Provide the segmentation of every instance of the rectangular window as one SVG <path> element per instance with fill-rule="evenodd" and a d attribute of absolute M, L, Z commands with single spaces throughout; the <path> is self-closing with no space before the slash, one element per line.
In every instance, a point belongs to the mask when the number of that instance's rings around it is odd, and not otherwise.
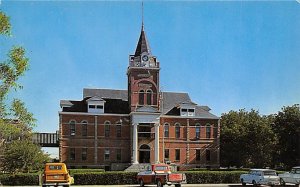
<path fill-rule="evenodd" d="M 82 155 L 82 159 L 83 161 L 87 160 L 87 148 L 82 148 L 82 153 L 81 157 Z"/>
<path fill-rule="evenodd" d="M 89 108 L 94 109 L 97 107 L 94 105 L 89 105 Z"/>
<path fill-rule="evenodd" d="M 211 159 L 211 154 L 210 150 L 206 150 L 206 161 L 210 161 Z"/>
<path fill-rule="evenodd" d="M 117 149 L 116 152 L 116 157 L 117 161 L 121 161 L 121 149 Z"/>
<path fill-rule="evenodd" d="M 122 126 L 121 125 L 117 125 L 116 128 L 116 135 L 117 137 L 121 137 L 121 128 Z"/>
<path fill-rule="evenodd" d="M 180 161 L 180 149 L 175 149 L 175 159 L 176 161 Z"/>
<path fill-rule="evenodd" d="M 200 155 L 201 153 L 199 149 L 197 149 L 196 152 L 196 161 L 200 161 Z"/>
<path fill-rule="evenodd" d="M 110 154 L 110 150 L 106 149 L 105 148 L 104 156 L 104 160 L 109 160 Z"/>
<path fill-rule="evenodd" d="M 169 157 L 169 149 L 165 149 L 164 152 L 165 159 L 167 162 L 170 158 Z"/>
<path fill-rule="evenodd" d="M 70 148 L 70 160 L 75 160 L 75 148 Z"/>
<path fill-rule="evenodd" d="M 97 105 L 96 108 L 99 109 L 103 109 L 103 105 Z"/>

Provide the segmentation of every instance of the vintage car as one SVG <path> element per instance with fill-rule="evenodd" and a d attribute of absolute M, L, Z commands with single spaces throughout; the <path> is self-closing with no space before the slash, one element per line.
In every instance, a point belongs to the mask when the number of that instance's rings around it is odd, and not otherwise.
<path fill-rule="evenodd" d="M 275 170 L 267 169 L 251 169 L 248 174 L 243 174 L 240 176 L 240 180 L 242 184 L 242 185 L 246 185 L 247 183 L 255 185 L 272 185 L 270 186 L 279 185 L 280 183 L 279 178 L 277 175 Z"/>
<path fill-rule="evenodd" d="M 282 173 L 284 174 L 279 174 L 280 180 L 281 185 L 285 185 L 287 183 L 291 183 L 297 185 L 295 186 L 299 186 L 300 182 L 300 166 L 296 167 L 293 167 L 290 172 Z"/>
<path fill-rule="evenodd" d="M 43 175 L 42 180 L 42 185 L 43 187 L 50 186 L 60 186 L 67 187 L 74 183 L 74 179 L 69 174 L 66 165 L 63 163 L 46 163 L 45 166 Z"/>
<path fill-rule="evenodd" d="M 141 187 L 145 185 L 143 184 L 155 184 L 158 186 L 156 187 L 161 187 L 166 184 L 169 185 L 175 184 L 175 187 L 180 187 L 182 183 L 186 183 L 186 178 L 185 174 L 181 173 L 171 173 L 171 169 L 169 165 L 165 164 L 152 164 L 154 165 L 149 165 L 146 171 L 140 172 L 139 172 L 137 176 L 137 180 L 139 183 Z"/>

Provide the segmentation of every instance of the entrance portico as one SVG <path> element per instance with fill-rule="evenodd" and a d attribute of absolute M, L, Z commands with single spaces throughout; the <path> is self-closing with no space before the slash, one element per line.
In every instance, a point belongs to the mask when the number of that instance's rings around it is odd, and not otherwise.
<path fill-rule="evenodd" d="M 132 121 L 133 131 L 132 136 L 133 134 L 132 141 L 132 164 L 145 163 L 151 163 L 154 159 L 154 163 L 159 163 L 159 114 L 155 113 L 150 113 L 150 111 L 146 112 L 133 112 L 131 113 L 132 117 Z M 154 158 L 155 159 L 151 158 L 150 150 L 152 149 L 148 146 L 153 144 L 153 138 L 154 140 L 154 148 L 155 154 L 154 153 Z"/>

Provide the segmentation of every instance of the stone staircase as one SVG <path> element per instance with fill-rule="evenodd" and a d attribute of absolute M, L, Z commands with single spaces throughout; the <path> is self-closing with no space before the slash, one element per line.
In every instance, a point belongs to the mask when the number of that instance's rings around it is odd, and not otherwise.
<path fill-rule="evenodd" d="M 128 172 L 138 172 L 147 170 L 147 167 L 152 165 L 149 163 L 143 163 L 139 164 L 133 164 L 123 171 Z"/>

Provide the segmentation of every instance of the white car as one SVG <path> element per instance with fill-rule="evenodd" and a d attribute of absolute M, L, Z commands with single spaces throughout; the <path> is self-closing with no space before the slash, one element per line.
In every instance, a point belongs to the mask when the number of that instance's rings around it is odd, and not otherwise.
<path fill-rule="evenodd" d="M 279 174 L 280 179 L 280 183 L 283 185 L 285 185 L 287 183 L 291 183 L 297 185 L 295 186 L 299 186 L 300 182 L 300 166 L 296 167 L 293 167 L 290 172 L 282 173 L 284 174 Z"/>
<path fill-rule="evenodd" d="M 248 184 L 259 185 L 272 185 L 270 186 L 278 185 L 280 184 L 280 180 L 278 176 L 277 175 L 275 170 L 267 169 L 251 169 L 248 174 L 243 174 L 240 176 L 240 180 L 243 186 L 244 185 Z"/>

